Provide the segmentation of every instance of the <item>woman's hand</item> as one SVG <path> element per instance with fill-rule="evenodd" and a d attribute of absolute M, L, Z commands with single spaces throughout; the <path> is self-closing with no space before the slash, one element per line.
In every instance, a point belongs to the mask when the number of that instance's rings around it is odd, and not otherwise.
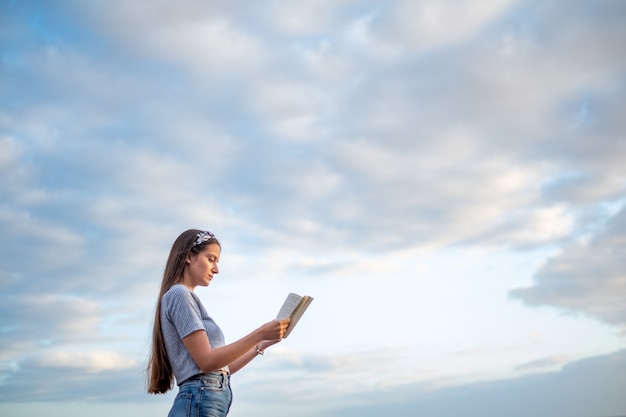
<path fill-rule="evenodd" d="M 285 319 L 279 320 L 274 320 L 263 325 L 260 329 L 263 336 L 263 341 L 275 341 L 271 344 L 273 344 L 281 340 L 284 336 L 289 325 L 290 319 L 289 318 Z"/>
<path fill-rule="evenodd" d="M 263 352 L 268 348 L 273 345 L 280 342 L 283 339 L 276 339 L 272 340 L 265 340 L 258 344 L 258 347 L 261 352 Z"/>

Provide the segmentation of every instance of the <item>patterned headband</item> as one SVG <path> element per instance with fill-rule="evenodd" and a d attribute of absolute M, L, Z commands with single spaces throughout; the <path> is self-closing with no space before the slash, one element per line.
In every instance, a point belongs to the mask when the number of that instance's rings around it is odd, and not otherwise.
<path fill-rule="evenodd" d="M 197 246 L 206 242 L 210 240 L 211 239 L 215 239 L 215 238 L 214 234 L 209 231 L 200 231 L 196 236 L 196 238 L 192 246 L 193 247 Z"/>

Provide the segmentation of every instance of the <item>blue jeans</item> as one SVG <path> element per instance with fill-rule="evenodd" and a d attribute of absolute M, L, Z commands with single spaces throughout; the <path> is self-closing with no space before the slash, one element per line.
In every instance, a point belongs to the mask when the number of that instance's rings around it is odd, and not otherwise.
<path fill-rule="evenodd" d="M 194 376 L 181 384 L 173 405 L 167 417 L 224 417 L 228 414 L 232 401 L 232 395 L 229 376 L 225 374 L 215 372 Z"/>

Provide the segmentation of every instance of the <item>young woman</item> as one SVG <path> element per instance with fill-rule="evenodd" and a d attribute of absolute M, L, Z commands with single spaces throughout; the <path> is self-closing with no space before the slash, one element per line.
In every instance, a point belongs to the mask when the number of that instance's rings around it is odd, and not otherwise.
<path fill-rule="evenodd" d="M 179 387 L 179 392 L 167 417 L 186 417 L 227 416 L 231 403 L 230 376 L 246 365 L 259 354 L 282 339 L 290 320 L 274 320 L 263 325 L 234 343 L 225 344 L 223 333 L 219 327 L 207 313 L 198 296 L 193 292 L 196 286 L 207 286 L 219 271 L 218 264 L 221 252 L 221 245 L 211 232 L 192 229 L 184 232 L 173 243 L 166 265 L 157 304 L 154 322 L 152 348 L 147 371 L 148 377 L 148 392 L 154 394 L 165 393 L 173 387 L 174 377 Z"/>

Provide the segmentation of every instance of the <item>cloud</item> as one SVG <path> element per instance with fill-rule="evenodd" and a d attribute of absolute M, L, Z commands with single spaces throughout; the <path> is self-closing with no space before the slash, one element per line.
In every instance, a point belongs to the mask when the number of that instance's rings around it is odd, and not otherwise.
<path fill-rule="evenodd" d="M 389 38 L 388 42 L 398 42 L 407 48 L 424 49 L 440 48 L 455 42 L 463 42 L 483 29 L 509 9 L 515 3 L 511 1 L 494 0 L 490 1 L 438 1 L 425 0 L 421 1 L 402 1 L 391 4 L 380 23 L 381 29 Z"/>
<path fill-rule="evenodd" d="M 520 365 L 516 367 L 516 370 L 524 371 L 528 370 L 532 371 L 544 369 L 562 365 L 568 362 L 568 358 L 565 356 L 552 356 L 539 359 L 526 363 Z"/>
<path fill-rule="evenodd" d="M 399 245 L 415 245 L 415 235 L 424 246 L 466 243 L 528 247 L 556 242 L 571 233 L 576 213 L 575 200 L 543 200 L 557 196 L 553 188 L 535 189 L 548 177 L 559 177 L 563 166 L 573 169 L 597 169 L 589 188 L 600 190 L 594 198 L 603 198 L 619 190 L 619 174 L 602 174 L 598 167 L 580 165 L 587 162 L 569 159 L 567 153 L 559 153 L 552 162 L 528 160 L 545 135 L 537 133 L 537 128 L 560 135 L 558 120 L 549 118 L 573 92 L 578 80 L 607 79 L 619 68 L 615 59 L 601 55 L 613 70 L 604 73 L 601 65 L 586 62 L 587 67 L 571 66 L 565 53 L 558 54 L 554 65 L 540 78 L 531 70 L 548 48 L 556 50 L 590 34 L 574 27 L 578 14 L 570 12 L 563 22 L 569 37 L 549 37 L 546 44 L 538 37 L 539 31 L 523 31 L 521 27 L 486 24 L 497 17 L 507 23 L 526 10 L 531 27 L 541 28 L 562 10 L 526 3 L 514 8 L 508 2 L 468 6 L 438 2 L 403 2 L 382 13 L 389 19 L 407 15 L 405 8 L 416 8 L 421 16 L 435 23 L 448 21 L 454 8 L 462 8 L 467 22 L 455 37 L 465 41 L 466 53 L 442 49 L 427 60 L 417 60 L 409 72 L 375 62 L 365 70 L 349 59 L 346 35 L 335 20 L 322 18 L 326 30 L 339 36 L 299 49 L 313 51 L 326 62 L 334 62 L 345 68 L 343 79 L 306 78 L 305 61 L 291 60 L 298 49 L 264 51 L 262 55 L 277 63 L 286 60 L 303 64 L 278 72 L 279 76 L 245 77 L 233 96 L 237 99 L 247 97 L 238 111 L 259 118 L 251 123 L 257 134 L 234 135 L 233 127 L 205 113 L 196 116 L 183 105 L 167 106 L 165 100 L 139 116 L 155 120 L 154 127 L 137 138 L 173 149 L 174 137 L 183 147 L 209 135 L 217 148 L 227 145 L 226 157 L 211 158 L 223 164 L 222 180 L 239 185 L 220 194 L 254 222 L 292 234 L 302 228 L 320 231 L 329 223 L 345 224 L 340 234 L 352 237 L 348 244 L 368 240 L 358 223 L 369 223 L 370 235 L 390 235 L 389 239 Z M 252 34 L 230 7 L 220 4 L 206 5 L 191 3 L 189 9 L 171 9 L 164 2 L 146 15 L 134 5 L 122 5 L 129 13 L 104 12 L 95 6 L 81 11 L 100 21 L 101 34 L 114 36 L 111 23 L 143 54 L 156 50 L 162 59 L 177 61 L 176 54 L 186 57 L 181 69 L 192 71 L 204 61 L 200 55 L 159 41 L 161 36 L 179 44 L 179 39 L 196 39 L 198 48 L 215 37 L 213 30 Z M 137 178 L 137 197 L 142 198 L 146 186 L 169 183 L 161 177 L 141 176 L 158 168 L 164 174 L 185 171 L 184 164 L 155 153 L 147 157 L 120 159 L 114 166 L 136 166 L 134 170 L 119 169 L 120 176 Z M 490 40 L 510 35 L 509 30 L 520 30 L 507 42 L 517 42 L 514 56 L 502 54 Z M 331 181 L 333 190 L 321 194 L 309 193 L 311 183 L 321 187 Z M 517 138 L 507 142 L 508 150 L 499 139 L 504 128 Z M 293 215 L 283 220 L 271 214 L 286 207 Z M 229 66 L 241 67 L 216 53 L 211 63 L 229 62 Z M 366 83 L 350 88 L 344 81 L 361 78 Z M 545 143 L 558 153 L 560 144 L 553 137 Z M 601 84 L 590 84 L 590 91 L 609 91 Z M 143 152 L 145 148 L 123 147 L 127 154 Z M 368 36 L 393 43 L 374 30 Z M 217 107 L 211 97 L 196 104 Z M 438 46 L 437 32 L 424 38 Z M 393 222 L 410 216 L 415 222 L 405 229 L 406 221 Z M 475 53 L 482 66 L 478 68 L 469 57 Z M 142 30 L 143 26 L 158 27 L 160 31 Z M 233 51 L 236 55 L 240 42 L 233 41 Z M 604 77 L 586 76 L 584 69 Z M 124 181 L 114 177 L 111 188 Z M 459 96 L 457 86 L 464 85 L 464 94 Z M 264 145 L 260 147 L 255 136 L 263 137 Z M 80 73 L 99 73 L 89 67 Z M 142 49 L 147 41 L 155 48 Z M 151 195 L 145 201 L 160 202 Z M 477 30 L 489 25 L 489 32 Z M 609 36 L 608 30 L 595 36 Z M 408 29 L 407 22 L 396 25 Z M 181 193 L 196 192 L 196 187 Z"/>
<path fill-rule="evenodd" d="M 136 366 L 135 361 L 116 352 L 104 351 L 80 352 L 58 351 L 56 352 L 46 352 L 29 360 L 32 366 L 41 368 L 64 369 L 70 368 L 91 373 L 96 373 L 104 371 L 111 371 L 127 369 Z"/>
<path fill-rule="evenodd" d="M 600 356 L 574 362 L 567 365 L 559 372 L 535 374 L 514 379 L 483 382 L 430 391 L 423 385 L 411 385 L 385 393 L 385 395 L 370 393 L 359 397 L 366 405 L 355 407 L 353 398 L 343 399 L 351 405 L 325 410 L 325 415 L 334 416 L 375 416 L 385 411 L 397 416 L 413 416 L 417 414 L 437 415 L 444 417 L 462 414 L 480 415 L 488 417 L 505 415 L 513 417 L 519 417 L 531 415 L 541 417 L 560 415 L 583 416 L 598 415 L 621 415 L 626 404 L 618 393 L 621 387 L 626 382 L 624 373 L 620 372 L 626 359 L 626 351 L 622 350 L 609 355 Z M 379 403 L 381 397 L 386 398 Z"/>
<path fill-rule="evenodd" d="M 206 2 L 191 0 L 182 7 L 163 1 L 155 2 L 148 11 L 141 5 L 128 4 L 124 1 L 106 4 L 98 3 L 87 6 L 78 2 L 73 5 L 83 18 L 90 22 L 96 31 L 118 42 L 120 49 L 128 54 L 139 53 L 167 66 L 172 64 L 191 71 L 201 78 L 216 80 L 230 79 L 234 74 L 248 74 L 264 65 L 267 47 L 237 19 L 232 6 L 226 2 Z"/>
<path fill-rule="evenodd" d="M 15 162 L 18 158 L 19 154 L 19 148 L 17 142 L 13 138 L 1 136 L 0 139 L 0 148 L 2 151 L 0 154 L 0 168 L 6 173 L 9 168 L 14 168 Z"/>
<path fill-rule="evenodd" d="M 268 27 L 275 33 L 284 36 L 288 36 L 292 38 L 302 36 L 313 36 L 328 33 L 328 31 L 333 29 L 338 22 L 338 11 L 345 10 L 349 10 L 356 2 L 353 0 L 346 0 L 332 1 L 328 0 L 316 1 L 305 0 L 296 4 L 280 1 L 270 1 L 262 8 L 257 8 L 255 11 L 268 20 Z"/>
<path fill-rule="evenodd" d="M 613 353 L 570 362 L 562 356 L 541 359 L 519 366 L 535 373 L 515 378 L 497 379 L 471 383 L 444 381 L 425 371 L 421 382 L 400 381 L 390 376 L 390 367 L 401 366 L 402 358 L 396 362 L 385 362 L 387 370 L 376 368 L 377 361 L 362 361 L 356 358 L 363 375 L 358 379 L 361 389 L 353 390 L 349 383 L 341 383 L 341 376 L 350 367 L 338 360 L 332 367 L 316 367 L 316 373 L 308 374 L 294 372 L 294 368 L 277 368 L 273 363 L 265 372 L 265 365 L 259 365 L 258 371 L 245 370 L 245 380 L 235 377 L 234 384 L 239 393 L 240 402 L 237 407 L 247 408 L 253 406 L 278 416 L 287 415 L 290 401 L 303 410 L 297 413 L 303 416 L 327 415 L 332 416 L 374 416 L 384 412 L 399 416 L 429 415 L 454 416 L 461 414 L 492 416 L 510 415 L 514 417 L 532 415 L 543 417 L 565 414 L 574 416 L 605 415 L 619 415 L 626 404 L 618 393 L 626 378 L 620 370 L 626 360 L 626 351 L 622 350 Z M 555 365 L 561 369 L 549 372 L 536 372 Z M 338 382 L 323 376 L 325 372 L 337 376 Z M 272 387 L 259 383 L 267 379 L 271 375 Z M 319 390 L 323 391 L 323 401 L 315 394 Z M 366 363 L 373 365 L 375 369 L 363 369 Z M 305 361 L 298 366 L 307 366 Z"/>
<path fill-rule="evenodd" d="M 102 318 L 103 311 L 98 303 L 81 298 L 56 294 L 28 295 L 23 296 L 5 293 L 2 297 L 2 318 L 0 322 L 0 331 L 2 335 L 0 355 L 3 363 L 18 365 L 33 353 L 45 350 L 51 346 L 64 346 L 68 344 L 94 342 L 99 339 L 98 327 Z"/>
<path fill-rule="evenodd" d="M 145 376 L 142 369 L 135 367 L 128 367 L 124 360 L 113 359 L 118 363 L 110 362 L 115 355 L 101 352 L 97 355 L 91 354 L 77 354 L 77 360 L 82 362 L 87 368 L 72 366 L 62 367 L 34 362 L 26 363 L 18 370 L 5 375 L 0 384 L 2 391 L 0 398 L 1 402 L 31 402 L 36 398 L 38 402 L 47 402 L 51 410 L 65 401 L 79 402 L 90 401 L 121 402 L 146 400 L 147 395 L 144 389 L 145 385 Z M 108 365 L 113 365 L 107 370 L 92 362 L 96 360 L 100 361 L 105 357 L 109 359 Z M 36 385 L 31 383 L 37 381 Z"/>
<path fill-rule="evenodd" d="M 423 248 L 513 249 L 520 256 L 536 250 L 556 253 L 537 269 L 534 285 L 511 292 L 513 298 L 531 306 L 544 305 L 591 316 L 622 329 L 625 316 L 618 294 L 623 294 L 624 186 L 623 56 L 624 6 L 621 2 L 468 1 L 328 2 L 212 2 L 190 0 L 182 4 L 156 0 L 149 8 L 137 2 L 65 2 L 57 7 L 3 2 L 0 130 L 0 214 L 1 242 L 0 366 L 11 371 L 7 397 L 24 398 L 34 381 L 49 378 L 32 396 L 48 399 L 71 398 L 74 388 L 86 398 L 137 399 L 141 383 L 137 334 L 148 327 L 165 256 L 174 237 L 188 227 L 208 227 L 222 237 L 236 284 L 271 277 L 267 282 L 309 285 L 323 277 L 335 284 L 361 286 L 388 274 L 405 279 L 400 288 L 410 295 Z M 443 384 L 410 385 L 409 381 L 434 381 L 437 367 L 402 364 L 402 349 L 373 349 L 358 356 L 285 354 L 285 361 L 267 361 L 267 369 L 298 398 L 310 399 L 334 383 L 352 406 L 364 400 L 357 393 L 385 385 L 385 365 L 405 369 L 398 403 L 429 410 L 468 400 L 462 390 L 477 390 L 476 401 L 486 404 L 489 393 L 516 401 L 512 388 L 545 398 L 527 384 L 551 380 L 568 392 L 560 376 L 579 377 L 578 368 L 566 366 L 562 372 L 423 394 L 414 402 L 400 398 Z M 539 360 L 518 365 L 522 371 L 546 370 L 563 363 L 560 352 L 546 352 Z M 434 335 L 438 324 L 459 313 L 451 306 L 439 316 L 427 318 Z M 425 294 L 464 296 L 458 286 L 437 290 L 435 281 Z M 60 371 L 69 378 L 67 387 L 55 386 Z M 256 400 L 268 395 L 247 385 Z M 248 374 L 256 384 L 267 375 Z"/>
<path fill-rule="evenodd" d="M 74 334 L 78 337 L 83 338 L 93 331 L 95 321 L 101 313 L 98 303 L 76 297 L 53 294 L 41 294 L 35 295 L 16 297 L 4 297 L 4 303 L 8 311 L 15 312 L 6 318 L 7 322 L 14 321 L 24 324 L 31 323 L 30 327 L 24 330 L 24 334 L 44 336 L 47 333 L 35 331 L 42 324 L 37 318 L 50 321 L 44 328 L 51 335 L 57 332 L 61 333 Z M 57 320 L 62 316 L 65 320 Z"/>
<path fill-rule="evenodd" d="M 626 209 L 622 208 L 605 225 L 603 229 L 587 241 L 579 242 L 563 248 L 561 252 L 547 260 L 535 275 L 535 281 L 532 286 L 517 289 L 511 292 L 512 297 L 519 299 L 529 305 L 551 305 L 572 312 L 583 313 L 621 328 L 623 333 L 626 329 L 626 308 L 623 302 L 623 295 L 626 290 L 626 278 L 624 274 L 626 267 Z"/>

